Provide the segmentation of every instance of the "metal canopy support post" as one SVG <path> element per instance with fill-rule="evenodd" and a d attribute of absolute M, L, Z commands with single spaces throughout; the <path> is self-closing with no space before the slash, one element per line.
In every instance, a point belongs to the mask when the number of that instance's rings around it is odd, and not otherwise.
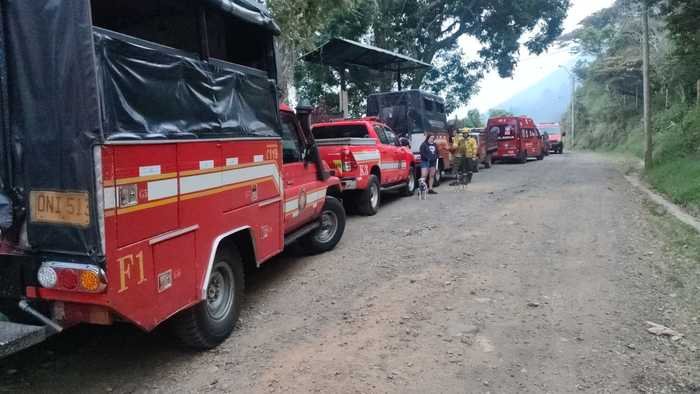
<path fill-rule="evenodd" d="M 346 72 L 345 68 L 340 68 L 339 72 L 340 76 L 340 84 L 339 101 L 339 105 L 344 118 L 349 118 L 349 106 L 348 97 L 346 76 Z"/>
<path fill-rule="evenodd" d="M 397 79 L 398 91 L 401 91 L 402 89 L 401 67 L 399 63 L 397 66 L 397 73 L 396 75 Z"/>
<path fill-rule="evenodd" d="M 645 136 L 645 144 L 644 167 L 646 170 L 650 170 L 653 164 L 652 156 L 653 148 L 651 117 L 651 110 L 650 81 L 649 70 L 650 58 L 649 53 L 650 49 L 649 38 L 649 6 L 646 0 L 643 4 L 643 47 L 643 120 Z"/>

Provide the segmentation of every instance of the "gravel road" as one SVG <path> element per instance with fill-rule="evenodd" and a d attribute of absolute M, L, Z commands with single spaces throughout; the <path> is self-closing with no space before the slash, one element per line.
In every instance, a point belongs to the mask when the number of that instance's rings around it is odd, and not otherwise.
<path fill-rule="evenodd" d="M 403 393 L 626 392 L 700 392 L 700 353 L 695 344 L 700 334 L 697 310 L 674 300 L 665 277 L 674 257 L 664 254 L 665 241 L 649 220 L 654 211 L 611 163 L 591 154 L 566 154 L 524 164 L 503 164 L 477 174 L 466 192 L 443 186 L 427 202 L 412 198 L 386 198 L 377 217 L 350 217 L 346 234 L 336 250 L 323 255 L 306 258 L 292 251 L 268 264 L 248 279 L 247 297 L 238 330 L 217 350 L 199 354 L 179 350 L 164 331 L 147 335 L 127 326 L 78 328 L 0 363 L 0 391 L 25 392 L 301 392 L 350 393 L 399 392 Z M 686 334 L 679 342 L 647 333 L 646 320 L 666 325 Z"/>

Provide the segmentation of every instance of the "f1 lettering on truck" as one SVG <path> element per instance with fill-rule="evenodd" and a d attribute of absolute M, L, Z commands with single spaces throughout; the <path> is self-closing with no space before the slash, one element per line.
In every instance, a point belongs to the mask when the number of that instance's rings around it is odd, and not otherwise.
<path fill-rule="evenodd" d="M 301 242 L 309 254 L 332 250 L 343 235 L 345 223 L 340 181 L 322 160 L 309 127 L 310 108 L 291 109 L 277 102 L 274 38 L 280 31 L 263 4 L 250 1 L 245 9 L 230 0 L 123 0 L 118 8 L 109 0 L 63 1 L 36 0 L 0 2 L 0 67 L 0 75 L 9 75 L 12 83 L 0 83 L 0 136 L 0 186 L 0 312 L 12 321 L 0 321 L 0 358 L 26 347 L 77 323 L 110 324 L 116 320 L 129 322 L 148 332 L 169 319 L 178 338 L 186 345 L 201 349 L 214 347 L 230 336 L 240 312 L 245 273 L 273 258 L 292 242 Z M 17 331 L 17 325 L 32 324 Z"/>

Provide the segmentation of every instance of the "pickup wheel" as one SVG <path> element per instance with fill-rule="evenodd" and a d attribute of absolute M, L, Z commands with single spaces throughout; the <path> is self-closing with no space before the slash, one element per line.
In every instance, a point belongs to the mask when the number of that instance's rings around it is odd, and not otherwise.
<path fill-rule="evenodd" d="M 409 169 L 408 179 L 406 185 L 402 190 L 402 195 L 405 196 L 410 196 L 414 195 L 416 188 L 416 183 L 415 170 L 413 166 L 412 165 Z"/>
<path fill-rule="evenodd" d="M 358 210 L 361 215 L 372 216 L 378 212 L 381 196 L 380 195 L 380 187 L 378 179 L 375 175 L 370 175 L 368 187 L 360 192 L 357 200 Z"/>
<path fill-rule="evenodd" d="M 239 317 L 243 295 L 244 283 L 244 274 L 242 260 L 238 252 L 234 250 L 222 250 L 216 253 L 206 290 L 205 300 L 175 316 L 172 327 L 177 338 L 185 346 L 201 350 L 210 349 L 220 344 L 230 336 Z"/>
<path fill-rule="evenodd" d="M 307 252 L 311 254 L 316 254 L 325 252 L 334 248 L 340 240 L 344 232 L 346 219 L 345 211 L 341 202 L 337 199 L 327 195 L 320 219 L 320 226 L 315 230 L 301 240 L 302 245 Z"/>

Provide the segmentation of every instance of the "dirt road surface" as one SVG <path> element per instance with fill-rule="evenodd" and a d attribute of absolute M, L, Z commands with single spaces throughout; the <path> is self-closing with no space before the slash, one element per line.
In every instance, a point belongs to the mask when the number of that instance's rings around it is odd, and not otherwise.
<path fill-rule="evenodd" d="M 700 351 L 696 350 L 700 332 L 697 309 L 678 302 L 668 285 L 666 268 L 674 257 L 664 254 L 664 238 L 650 223 L 651 209 L 613 165 L 592 154 L 566 154 L 523 165 L 499 165 L 477 174 L 466 192 L 444 186 L 428 200 L 388 198 L 376 217 L 350 217 L 345 237 L 335 251 L 308 258 L 289 252 L 247 279 L 247 297 L 239 326 L 232 337 L 218 349 L 200 354 L 180 350 L 163 331 L 147 335 L 127 326 L 75 329 L 0 363 L 0 392 L 253 392 L 393 393 L 638 392 L 690 392 L 700 390 Z M 646 320 L 666 325 L 686 335 L 679 341 L 653 336 L 646 331 Z"/>

